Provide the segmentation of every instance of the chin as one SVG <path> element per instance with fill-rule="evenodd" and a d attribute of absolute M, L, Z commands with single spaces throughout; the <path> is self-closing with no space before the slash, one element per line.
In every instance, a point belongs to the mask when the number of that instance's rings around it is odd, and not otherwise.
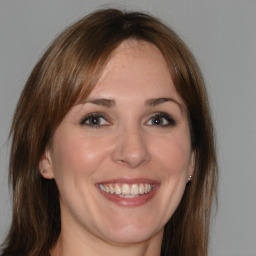
<path fill-rule="evenodd" d="M 145 242 L 149 240 L 157 235 L 161 234 L 163 232 L 163 228 L 162 230 L 157 230 L 153 231 L 151 226 L 142 228 L 134 227 L 134 225 L 130 225 L 132 226 L 127 226 L 126 228 L 122 228 L 118 230 L 112 230 L 105 235 L 107 239 L 110 242 L 114 244 L 130 244 L 141 243 Z"/>

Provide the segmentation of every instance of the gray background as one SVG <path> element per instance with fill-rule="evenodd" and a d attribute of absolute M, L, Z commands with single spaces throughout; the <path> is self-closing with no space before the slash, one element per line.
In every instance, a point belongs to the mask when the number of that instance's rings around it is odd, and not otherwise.
<path fill-rule="evenodd" d="M 256 110 L 256 12 L 256 0 L 250 0 L 150 0 L 111 1 L 81 0 L 0 0 L 0 241 L 4 240 L 11 218 L 10 197 L 7 184 L 7 177 L 8 155 L 9 146 L 7 142 L 8 132 L 16 103 L 23 86 L 31 70 L 52 39 L 69 24 L 93 10 L 104 7 L 117 7 L 129 10 L 142 10 L 150 13 L 160 18 L 173 27 L 188 44 L 198 60 L 204 74 L 210 97 L 218 141 L 218 153 L 220 169 L 219 200 L 219 209 L 213 221 L 210 256 L 256 256 Z"/>

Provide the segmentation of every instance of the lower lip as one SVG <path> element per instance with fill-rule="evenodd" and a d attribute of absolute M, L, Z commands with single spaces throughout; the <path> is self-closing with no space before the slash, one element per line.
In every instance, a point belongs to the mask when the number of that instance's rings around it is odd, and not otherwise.
<path fill-rule="evenodd" d="M 156 193 L 157 189 L 156 185 L 153 190 L 149 193 L 143 194 L 133 198 L 126 198 L 120 197 L 115 194 L 110 194 L 101 190 L 100 191 L 104 197 L 120 206 L 127 207 L 137 207 L 145 204 L 151 200 L 154 196 Z"/>

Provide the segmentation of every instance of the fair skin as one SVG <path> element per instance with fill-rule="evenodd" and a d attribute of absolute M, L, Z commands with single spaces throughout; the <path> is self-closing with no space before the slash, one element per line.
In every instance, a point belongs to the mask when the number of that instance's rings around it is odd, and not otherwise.
<path fill-rule="evenodd" d="M 166 63 L 160 51 L 150 43 L 129 40 L 122 43 L 114 52 L 101 77 L 89 97 L 79 104 L 71 108 L 55 132 L 53 138 L 51 148 L 45 152 L 39 164 L 42 175 L 48 179 L 55 178 L 60 194 L 61 218 L 61 233 L 56 246 L 52 251 L 50 255 L 75 256 L 89 255 L 124 256 L 156 256 L 160 254 L 164 226 L 170 218 L 180 202 L 189 176 L 193 170 L 193 155 L 191 151 L 190 136 L 185 104 L 176 91 Z"/>

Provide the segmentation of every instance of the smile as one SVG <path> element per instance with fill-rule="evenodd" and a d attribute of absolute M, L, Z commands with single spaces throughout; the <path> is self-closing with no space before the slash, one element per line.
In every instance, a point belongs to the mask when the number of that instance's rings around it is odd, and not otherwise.
<path fill-rule="evenodd" d="M 134 198 L 144 194 L 150 193 L 153 190 L 154 186 L 155 185 L 147 183 L 143 183 L 125 184 L 127 183 L 121 184 L 115 184 L 109 183 L 111 184 L 100 184 L 99 186 L 100 190 L 105 192 L 109 194 L 114 194 L 120 197 L 125 198 Z"/>
<path fill-rule="evenodd" d="M 137 179 L 119 179 L 97 183 L 96 186 L 104 197 L 108 200 L 120 206 L 125 207 L 136 207 L 141 206 L 152 200 L 157 192 L 160 186 L 159 182 L 148 179 L 139 178 Z"/>

